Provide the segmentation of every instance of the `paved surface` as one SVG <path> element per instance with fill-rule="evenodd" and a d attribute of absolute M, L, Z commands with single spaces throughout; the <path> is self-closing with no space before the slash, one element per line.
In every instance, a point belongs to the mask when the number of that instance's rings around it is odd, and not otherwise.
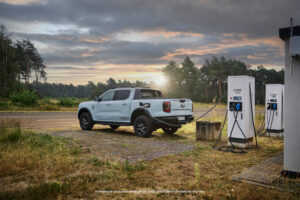
<path fill-rule="evenodd" d="M 280 190 L 287 191 L 295 193 L 300 194 L 300 178 L 295 179 L 291 179 L 283 177 L 281 177 L 281 172 L 283 168 L 283 153 L 280 153 L 280 154 L 262 162 L 232 177 L 233 180 L 239 181 L 256 185 Z"/>
<path fill-rule="evenodd" d="M 237 175 L 233 176 L 233 180 L 245 180 L 253 182 L 263 183 L 267 184 L 271 184 L 281 175 L 281 171 L 283 168 L 283 153 L 282 153 L 278 155 L 262 162 L 257 165 L 250 168 Z"/>

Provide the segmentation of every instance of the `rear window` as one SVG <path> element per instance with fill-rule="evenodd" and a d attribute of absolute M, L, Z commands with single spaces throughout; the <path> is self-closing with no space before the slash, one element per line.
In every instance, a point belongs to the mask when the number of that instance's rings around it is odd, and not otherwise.
<path fill-rule="evenodd" d="M 135 97 L 135 99 L 149 99 L 158 98 L 162 98 L 162 93 L 159 91 L 155 90 L 143 89 L 139 89 L 141 90 L 136 90 Z"/>
<path fill-rule="evenodd" d="M 129 98 L 130 92 L 132 90 L 116 90 L 114 94 L 113 100 L 125 100 Z"/>

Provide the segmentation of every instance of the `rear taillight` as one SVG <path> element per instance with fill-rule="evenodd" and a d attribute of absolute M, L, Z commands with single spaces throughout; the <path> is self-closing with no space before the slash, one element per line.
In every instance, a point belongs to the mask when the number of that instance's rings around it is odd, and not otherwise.
<path fill-rule="evenodd" d="M 163 103 L 163 111 L 169 113 L 171 112 L 171 102 L 167 101 L 166 101 L 164 102 Z"/>

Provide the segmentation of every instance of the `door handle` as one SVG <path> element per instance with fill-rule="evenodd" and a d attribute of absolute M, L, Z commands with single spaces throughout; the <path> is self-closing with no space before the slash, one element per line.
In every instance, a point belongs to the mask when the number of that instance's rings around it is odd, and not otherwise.
<path fill-rule="evenodd" d="M 106 105 L 108 106 L 112 105 L 108 103 Z"/>
<path fill-rule="evenodd" d="M 121 105 L 125 106 L 128 104 L 124 103 Z"/>

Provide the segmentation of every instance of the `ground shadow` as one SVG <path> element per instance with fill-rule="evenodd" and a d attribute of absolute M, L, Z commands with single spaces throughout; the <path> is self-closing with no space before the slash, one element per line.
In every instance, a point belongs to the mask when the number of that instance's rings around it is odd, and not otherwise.
<path fill-rule="evenodd" d="M 94 128 L 93 131 L 100 131 L 108 134 L 112 134 L 116 135 L 116 134 L 120 135 L 129 136 L 133 136 L 137 137 L 136 136 L 133 132 L 121 130 L 114 130 L 110 128 Z"/>
<path fill-rule="evenodd" d="M 135 135 L 135 133 L 129 130 L 120 130 L 118 129 L 114 130 L 108 127 L 96 127 L 98 128 L 94 128 L 93 131 L 100 131 L 108 134 L 117 135 L 132 136 L 137 137 L 139 137 Z M 169 140 L 178 141 L 186 139 L 186 137 L 184 136 L 179 135 L 175 134 L 170 135 L 166 134 L 157 133 L 154 131 L 151 136 L 150 138 L 152 138 L 160 140 Z"/>

